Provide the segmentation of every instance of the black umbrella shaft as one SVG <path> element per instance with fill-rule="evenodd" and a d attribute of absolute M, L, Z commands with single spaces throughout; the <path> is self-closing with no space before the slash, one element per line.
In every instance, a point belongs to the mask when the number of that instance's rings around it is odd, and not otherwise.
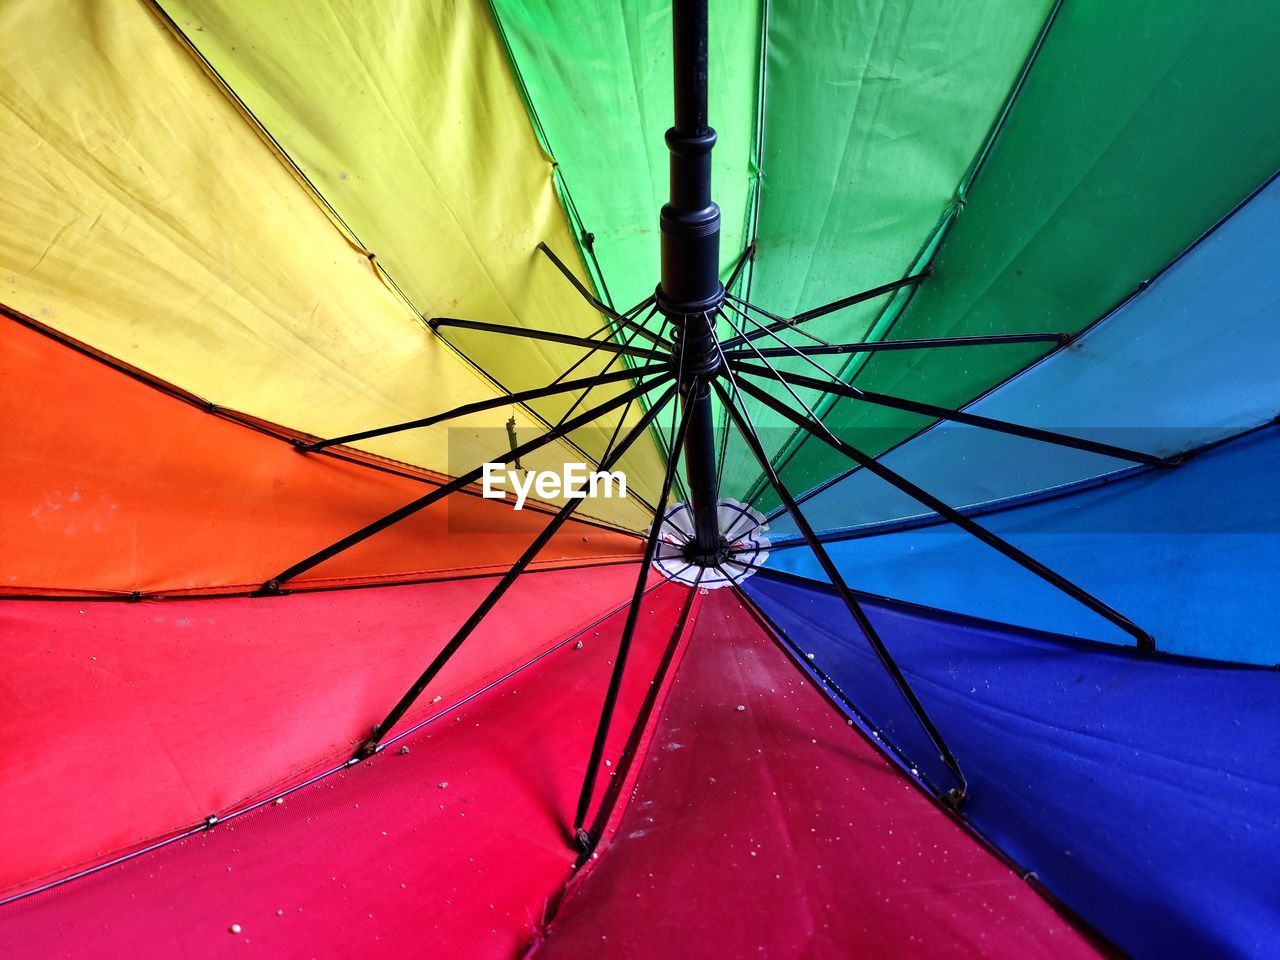
<path fill-rule="evenodd" d="M 717 133 L 708 125 L 708 0 L 673 0 L 673 40 L 675 125 L 665 134 L 670 153 L 670 200 L 661 210 L 661 282 L 658 292 L 658 306 L 672 321 L 676 330 L 677 367 L 681 370 L 681 394 L 684 405 L 692 408 L 684 450 L 686 473 L 694 522 L 694 553 L 712 558 L 720 549 L 717 510 L 718 489 L 711 396 L 707 382 L 719 369 L 721 360 L 714 334 L 716 312 L 725 298 L 719 276 L 720 208 L 711 200 L 711 154 Z"/>

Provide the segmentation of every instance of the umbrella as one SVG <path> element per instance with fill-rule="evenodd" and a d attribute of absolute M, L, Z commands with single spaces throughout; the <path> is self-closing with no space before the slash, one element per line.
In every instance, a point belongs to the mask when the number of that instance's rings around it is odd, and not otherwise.
<path fill-rule="evenodd" d="M 879 3 L 449 0 L 436 3 L 18 0 L 0 6 L 0 290 L 2 738 L 0 938 L 7 956 L 222 956 L 243 946 L 282 956 L 1274 955 L 1280 935 L 1280 708 L 1274 591 L 1279 549 L 1275 251 L 1280 248 L 1275 5 L 1057 0 Z"/>

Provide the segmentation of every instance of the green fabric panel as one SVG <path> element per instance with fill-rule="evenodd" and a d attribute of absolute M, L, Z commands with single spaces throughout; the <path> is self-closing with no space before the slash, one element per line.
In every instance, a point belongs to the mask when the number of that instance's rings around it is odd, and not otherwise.
<path fill-rule="evenodd" d="M 491 0 L 527 94 L 585 229 L 595 234 L 595 252 L 614 302 L 622 309 L 651 294 L 659 279 L 659 211 L 668 193 L 668 153 L 663 136 L 673 120 L 670 0 L 582 0 L 568 8 L 551 0 Z M 710 0 L 709 119 L 718 134 L 713 173 L 714 193 L 723 215 L 722 262 L 727 273 L 744 246 L 757 104 L 756 85 L 760 54 L 758 0 Z"/>
<path fill-rule="evenodd" d="M 1076 332 L 1100 316 L 1199 237 L 1280 166 L 1280 127 L 1272 121 L 1280 93 L 1274 53 L 1280 40 L 1280 7 L 1270 0 L 1250 0 L 1209 6 L 1190 0 L 1117 3 L 1101 0 L 1075 0 L 1064 5 L 997 141 L 936 261 L 936 275 L 922 286 L 891 330 L 890 339 L 1046 330 Z M 1035 345 L 881 354 L 865 365 L 855 382 L 870 389 L 957 407 L 1034 361 L 1044 350 Z M 850 439 L 878 452 L 920 429 L 920 418 L 844 401 L 834 406 L 827 419 Z M 783 471 L 793 488 L 807 489 L 846 469 L 847 461 L 811 439 Z"/>
<path fill-rule="evenodd" d="M 663 135 L 674 120 L 670 0 L 581 0 L 571 10 L 550 0 L 489 0 L 545 147 L 556 161 L 571 222 L 581 244 L 582 229 L 594 234 L 593 250 L 605 287 L 620 310 L 650 295 L 660 279 L 659 212 L 668 195 L 668 153 Z M 725 278 L 737 260 L 749 234 L 755 182 L 761 21 L 760 0 L 710 0 L 709 57 L 709 118 L 719 137 L 713 156 L 713 192 L 722 212 L 721 263 Z M 665 416 L 654 426 L 662 448 L 668 447 L 671 421 Z M 658 330 L 662 318 L 654 316 L 647 325 Z"/>
<path fill-rule="evenodd" d="M 911 4 L 886 0 L 772 0 L 768 13 L 762 194 L 759 221 L 759 254 L 751 285 L 751 302 L 785 316 L 904 276 L 949 215 L 961 183 L 989 133 L 1052 6 L 1052 0 L 923 0 Z M 863 340 L 889 299 L 884 297 L 806 324 L 804 329 L 833 343 Z M 734 496 L 745 496 L 760 476 L 744 446 L 732 443 L 726 479 Z M 794 431 L 777 415 L 752 402 L 751 413 L 770 451 L 783 450 Z M 819 375 L 814 368 L 801 360 L 781 362 L 782 367 Z M 840 357 L 821 358 L 826 369 L 840 371 Z M 821 397 L 801 391 L 806 404 L 820 403 Z M 797 334 L 789 334 L 794 343 L 812 342 Z M 775 395 L 791 400 L 780 387 Z M 769 493 L 760 502 L 775 503 Z"/>

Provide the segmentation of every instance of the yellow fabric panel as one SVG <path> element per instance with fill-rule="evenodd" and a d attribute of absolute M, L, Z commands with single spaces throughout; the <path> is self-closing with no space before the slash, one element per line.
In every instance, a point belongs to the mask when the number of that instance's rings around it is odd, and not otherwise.
<path fill-rule="evenodd" d="M 372 2 L 361 0 L 157 0 L 181 32 L 228 85 L 424 316 L 449 316 L 587 335 L 603 323 L 536 247 L 542 240 L 585 276 L 553 184 L 551 160 L 542 153 L 485 0 L 431 0 L 427 2 Z M 547 383 L 584 355 L 578 347 L 454 329 L 440 331 L 496 380 L 514 391 Z M 652 498 L 662 473 L 661 456 L 647 437 L 622 464 L 637 488 Z M 553 421 L 573 400 L 550 397 L 532 406 Z M 600 455 L 611 431 L 580 440 L 590 454 Z M 604 399 L 622 387 L 595 390 L 591 398 Z M 595 358 L 579 370 L 590 374 L 602 365 Z"/>
<path fill-rule="evenodd" d="M 378 277 L 363 253 L 350 244 L 190 55 L 141 3 L 18 0 L 0 5 L 0 296 L 13 308 L 217 403 L 323 436 L 428 414 L 494 394 L 492 387 L 435 338 Z M 369 442 L 368 449 L 437 470 L 494 457 L 509 409 L 470 418 L 461 429 L 435 428 Z M 615 501 L 589 501 L 593 514 L 639 529 L 648 523 L 639 507 Z M 518 418 L 522 440 L 540 429 L 524 415 Z M 545 462 L 565 460 L 563 448 Z"/>

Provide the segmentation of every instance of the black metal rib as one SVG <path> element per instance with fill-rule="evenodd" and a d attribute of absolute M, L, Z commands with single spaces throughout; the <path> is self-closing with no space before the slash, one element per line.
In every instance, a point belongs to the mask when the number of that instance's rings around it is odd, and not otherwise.
<path fill-rule="evenodd" d="M 663 362 L 668 355 L 644 348 L 625 346 L 605 341 L 597 341 L 578 336 L 540 329 L 447 317 L 437 317 L 429 320 L 428 325 L 434 330 L 444 326 L 516 337 L 523 339 L 540 340 L 560 343 L 624 355 L 652 362 Z"/>
<path fill-rule="evenodd" d="M 655 345 L 665 345 L 661 338 L 645 328 L 626 315 L 618 313 L 594 296 L 551 249 L 545 242 L 539 242 L 538 248 L 559 270 L 570 282 L 578 292 L 593 308 L 648 340 Z"/>
<path fill-rule="evenodd" d="M 753 384 L 742 381 L 742 390 L 789 419 L 808 433 L 820 439 L 881 479 L 1007 557 L 1134 637 L 1140 650 L 1155 651 L 1155 642 L 1151 635 L 1104 602 L 971 519 L 855 447 L 836 437 L 822 424 L 813 422 Z"/>
<path fill-rule="evenodd" d="M 583 364 L 587 362 L 594 354 L 596 350 L 590 350 L 577 360 L 551 382 L 558 383 Z M 651 295 L 627 311 L 625 315 L 629 317 L 634 317 L 647 307 L 652 305 L 656 299 L 655 295 Z M 602 333 L 612 334 L 612 323 L 608 322 L 587 336 L 586 338 L 595 342 L 595 338 Z"/>
<path fill-rule="evenodd" d="M 950 348 L 1042 342 L 1052 342 L 1060 345 L 1070 341 L 1070 335 L 1061 333 L 1028 333 L 999 335 L 946 338 L 931 338 L 873 341 L 845 344 L 789 346 L 785 348 L 765 348 L 760 352 L 767 357 L 789 356 L 798 353 L 806 355 L 836 355 L 904 350 Z M 729 356 L 747 356 L 746 352 L 739 347 L 728 353 Z"/>
<path fill-rule="evenodd" d="M 790 319 L 790 325 L 800 324 L 838 311 L 848 307 L 921 282 L 929 276 L 931 270 L 925 270 L 920 273 L 912 275 L 857 293 L 800 313 Z"/>
<path fill-rule="evenodd" d="M 621 355 L 614 353 L 596 375 L 597 383 L 592 383 L 570 406 L 561 417 L 559 422 L 562 422 L 570 417 L 586 399 L 602 377 L 604 377 L 619 359 Z M 620 429 L 630 407 L 630 401 L 619 419 L 616 429 Z M 625 338 L 623 345 L 630 346 L 636 335 L 634 331 Z M 656 307 L 650 311 L 649 317 L 656 311 Z M 652 509 L 651 505 L 646 502 L 645 505 Z"/>
<path fill-rule="evenodd" d="M 749 509 L 754 509 L 759 498 L 769 487 L 767 480 L 763 478 L 757 484 L 754 493 L 749 494 L 746 505 Z M 740 396 L 737 386 L 736 379 L 732 376 L 733 370 L 733 362 L 721 348 L 720 355 L 726 372 L 734 386 L 734 392 Z M 761 350 L 754 343 L 744 338 L 747 348 L 771 368 L 767 360 L 762 357 Z M 743 337 L 743 328 L 738 327 L 728 315 L 722 311 L 722 315 L 738 337 Z M 736 312 L 745 319 L 759 327 L 759 323 L 745 313 L 726 301 L 726 305 Z M 834 376 L 814 360 L 801 354 L 800 358 L 829 375 Z M 788 343 L 775 333 L 770 333 L 771 336 L 788 349 L 792 349 L 792 345 Z M 794 391 L 790 391 L 797 402 L 803 405 L 803 401 Z M 730 419 L 726 415 L 726 437 L 725 441 L 727 446 L 727 425 Z"/>
<path fill-rule="evenodd" d="M 761 337 L 767 335 L 778 342 L 779 346 L 791 346 L 790 341 L 785 340 L 777 331 L 767 328 L 739 304 L 743 302 L 727 298 L 722 305 L 722 313 L 726 310 L 736 314 L 756 327 Z M 832 342 L 801 327 L 789 328 L 810 342 L 826 346 L 832 346 Z M 742 333 L 743 328 L 730 340 L 738 346 L 749 343 L 752 338 Z"/>
<path fill-rule="evenodd" d="M 806 652 L 774 619 L 767 614 L 749 592 L 742 587 L 740 582 L 735 582 L 731 587 L 738 598 L 773 635 L 794 661 L 813 673 L 825 688 L 825 692 L 840 703 L 844 710 L 876 738 L 880 747 L 889 753 L 932 794 L 943 792 L 925 768 L 920 767 L 870 716 L 866 714 L 832 676 L 825 671 L 819 663 L 807 657 Z M 768 574 L 777 574 L 778 570 L 736 560 L 741 565 Z"/>
<path fill-rule="evenodd" d="M 967 781 L 957 760 L 881 639 L 861 604 L 846 583 L 795 500 L 778 476 L 761 444 L 753 425 L 736 406 L 720 383 L 713 384 L 734 423 L 802 534 L 832 584 L 840 594 L 843 602 L 884 668 L 913 712 L 958 786 L 945 795 L 949 803 L 959 806 L 968 794 Z M 736 393 L 739 385 L 730 373 L 730 379 Z"/>
<path fill-rule="evenodd" d="M 608 373 L 610 369 L 619 360 L 620 354 L 613 354 L 595 375 L 593 380 L 560 417 L 554 426 L 557 427 L 567 421 Z M 629 399 L 619 418 L 607 449 L 611 449 L 613 440 L 621 429 L 633 402 Z M 593 464 L 598 465 L 600 458 L 590 455 L 570 437 L 565 440 L 576 450 L 581 453 Z M 651 511 L 655 508 L 649 502 L 633 490 L 631 497 Z M 656 299 L 652 296 L 626 312 L 630 315 L 638 315 L 646 303 Z M 636 334 L 632 331 L 623 341 L 623 346 L 628 346 L 634 341 Z M 588 359 L 596 353 L 594 347 L 584 355 L 580 362 Z M 654 306 L 645 320 L 657 310 Z M 570 369 L 577 367 L 576 362 Z"/>
<path fill-rule="evenodd" d="M 605 449 L 605 455 L 612 450 L 632 406 L 632 401 L 629 401 L 619 417 Z M 664 315 L 658 332 L 660 336 L 664 334 L 671 321 L 669 317 Z M 670 454 L 665 449 L 665 445 L 660 431 L 655 431 L 655 439 L 659 446 L 664 448 L 664 453 Z M 634 493 L 634 498 L 652 511 L 656 509 L 653 506 Z"/>
<path fill-rule="evenodd" d="M 693 403 L 686 403 L 672 443 L 672 453 L 668 461 L 653 523 L 647 536 L 642 564 L 637 578 L 602 709 L 579 798 L 573 826 L 576 840 L 585 852 L 592 844 L 593 838 L 583 829 L 589 810 L 598 770 L 619 692 L 639 614 L 645 583 L 650 572 L 663 524 L 666 508 L 693 412 L 696 408 Z M 689 392 L 692 396 L 699 385 L 696 379 L 691 383 Z"/>
<path fill-rule="evenodd" d="M 315 452 L 334 446 L 410 430 L 429 427 L 459 417 L 551 396 L 593 386 L 626 381 L 646 374 L 659 372 L 662 368 L 655 364 L 632 370 L 616 371 L 604 376 L 583 378 L 517 392 L 507 395 L 461 405 L 443 413 L 383 427 L 300 445 L 298 449 L 303 452 Z"/>
<path fill-rule="evenodd" d="M 766 332 L 793 328 L 797 325 L 829 314 L 920 282 L 930 275 L 930 269 L 848 296 L 787 318 L 766 311 L 736 297 L 731 298 L 736 302 L 755 310 L 773 322 Z M 755 339 L 765 333 L 746 333 L 741 340 L 737 338 L 728 341 L 723 345 L 727 348 L 731 348 L 746 340 Z"/>
<path fill-rule="evenodd" d="M 550 248 L 545 242 L 538 242 L 537 249 L 546 256 L 569 281 L 583 298 L 595 309 L 614 320 L 620 319 L 619 313 L 598 299 L 591 292 Z"/>
<path fill-rule="evenodd" d="M 749 262 L 754 261 L 757 247 L 756 241 L 752 240 L 744 249 L 733 269 L 730 275 L 723 285 L 726 291 L 730 290 L 740 275 L 745 266 Z"/>
<path fill-rule="evenodd" d="M 532 561 L 581 504 L 582 499 L 569 499 L 480 603 L 470 616 L 380 723 L 375 727 L 371 736 L 357 751 L 357 756 L 369 756 L 377 752 L 381 741 L 407 711 Z M 677 389 L 673 384 L 628 434 L 609 458 L 601 464 L 601 469 L 607 470 L 616 463 L 637 438 L 647 431 L 651 421 L 674 396 Z M 636 598 L 632 610 L 640 602 Z"/>
<path fill-rule="evenodd" d="M 662 681 L 669 671 L 682 636 L 705 568 L 699 568 L 694 584 L 690 586 L 677 618 L 668 644 L 633 725 L 632 730 L 615 766 L 616 775 L 605 792 L 579 858 L 579 865 L 587 859 L 601 837 L 610 813 L 615 806 L 631 766 L 636 760 L 640 742 L 656 704 Z M 581 847 L 583 842 L 580 836 L 575 836 Z"/>
<path fill-rule="evenodd" d="M 795 402 L 801 406 L 816 422 L 822 422 L 819 416 L 786 381 L 778 381 L 785 388 Z M 764 358 L 761 350 L 749 339 L 746 345 L 765 365 L 766 369 L 773 370 L 773 366 Z M 749 506 L 754 507 L 757 500 L 769 486 L 767 482 L 761 482 L 749 500 Z M 838 379 L 810 357 L 800 355 L 802 359 L 826 373 L 834 379 Z M 741 335 L 742 331 L 726 314 L 726 320 L 735 332 Z M 736 372 L 738 361 L 726 361 L 726 365 L 731 371 Z M 791 345 L 776 334 L 769 334 L 790 349 Z M 741 315 L 751 322 L 756 322 L 743 312 Z M 734 379 L 735 393 L 737 386 L 736 377 Z"/>
<path fill-rule="evenodd" d="M 735 370 L 758 377 L 809 388 L 872 404 L 972 426 L 983 429 L 1150 466 L 1171 466 L 1176 460 L 1056 432 L 973 414 L 963 411 L 864 390 L 840 381 L 831 382 L 804 375 L 734 360 Z"/>
<path fill-rule="evenodd" d="M 364 540 L 424 509 L 481 478 L 484 468 L 480 466 L 450 481 L 295 564 L 266 582 L 262 589 L 265 594 L 277 593 L 283 584 Z M 512 449 L 500 451 L 493 462 L 509 462 L 543 447 L 582 426 L 621 406 L 630 399 L 653 389 L 656 383 L 644 382 L 600 405 L 591 409 L 543 434 Z"/>
<path fill-rule="evenodd" d="M 607 455 L 612 448 L 630 411 L 631 405 L 630 401 L 622 412 L 605 448 L 605 452 L 602 456 Z M 670 321 L 665 315 L 659 329 L 660 336 L 666 328 Z"/>

